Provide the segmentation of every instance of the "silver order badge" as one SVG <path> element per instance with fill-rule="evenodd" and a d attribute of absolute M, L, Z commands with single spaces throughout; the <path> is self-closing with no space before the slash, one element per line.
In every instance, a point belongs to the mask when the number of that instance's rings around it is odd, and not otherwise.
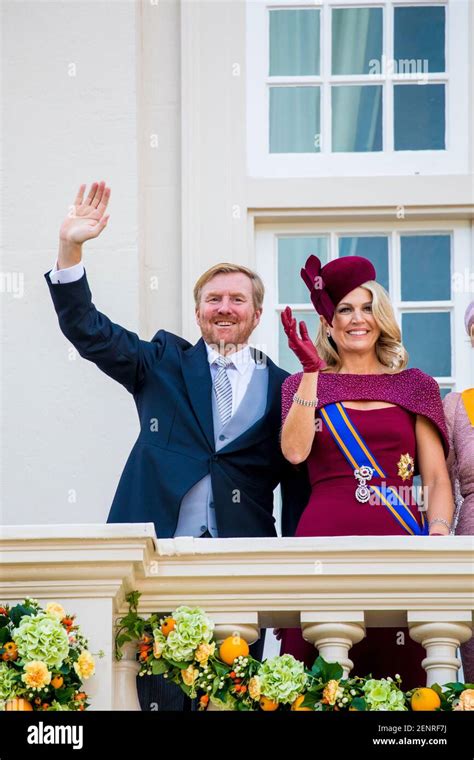
<path fill-rule="evenodd" d="M 365 503 L 369 500 L 370 496 L 370 490 L 366 484 L 368 480 L 372 478 L 374 470 L 368 466 L 363 466 L 360 468 L 354 470 L 354 474 L 355 478 L 360 482 L 355 492 L 356 499 L 361 503 Z"/>

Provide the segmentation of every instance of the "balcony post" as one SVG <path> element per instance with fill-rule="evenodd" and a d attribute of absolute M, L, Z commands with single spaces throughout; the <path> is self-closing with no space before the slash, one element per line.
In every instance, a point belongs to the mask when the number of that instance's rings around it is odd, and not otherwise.
<path fill-rule="evenodd" d="M 441 685 L 458 680 L 458 671 L 461 665 L 460 661 L 456 656 L 457 648 L 472 637 L 472 614 L 469 610 L 460 611 L 408 611 L 407 615 L 410 637 L 423 645 L 426 651 L 426 656 L 421 663 L 427 674 L 427 686 L 437 683 Z"/>
<path fill-rule="evenodd" d="M 140 667 L 140 663 L 136 660 L 137 646 L 135 641 L 125 643 L 122 647 L 123 658 L 120 661 L 114 660 L 114 679 L 113 710 L 140 711 L 141 707 L 138 697 L 136 678 Z"/>
<path fill-rule="evenodd" d="M 362 640 L 365 635 L 364 611 L 339 612 L 305 611 L 301 613 L 301 623 L 303 638 L 313 644 L 318 650 L 319 655 L 328 662 L 339 662 L 343 668 L 343 678 L 347 678 L 354 664 L 348 655 L 352 646 Z"/>

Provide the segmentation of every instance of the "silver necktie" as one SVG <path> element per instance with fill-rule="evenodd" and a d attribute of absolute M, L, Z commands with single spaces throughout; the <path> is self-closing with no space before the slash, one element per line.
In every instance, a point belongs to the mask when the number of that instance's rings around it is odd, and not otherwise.
<path fill-rule="evenodd" d="M 232 417 L 232 387 L 227 372 L 228 367 L 232 364 L 232 361 L 220 355 L 214 362 L 219 367 L 214 379 L 214 389 L 216 396 L 217 408 L 223 425 Z"/>

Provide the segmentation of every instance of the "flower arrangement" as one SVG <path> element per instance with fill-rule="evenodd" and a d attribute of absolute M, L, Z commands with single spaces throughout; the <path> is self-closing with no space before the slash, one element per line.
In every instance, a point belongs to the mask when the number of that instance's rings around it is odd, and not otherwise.
<path fill-rule="evenodd" d="M 75 621 L 75 615 L 68 615 L 60 604 L 51 602 L 43 609 L 35 599 L 28 598 L 11 608 L 7 605 L 0 606 L 0 710 L 39 710 L 60 711 L 85 710 L 88 706 L 87 695 L 82 689 L 82 681 L 92 676 L 95 670 L 95 661 L 88 649 L 88 644 Z"/>
<path fill-rule="evenodd" d="M 236 633 L 219 644 L 213 638 L 214 624 L 202 609 L 182 606 L 169 615 L 161 617 L 154 613 L 146 620 L 138 614 L 139 592 L 135 591 L 127 595 L 129 612 L 119 620 L 115 642 L 117 659 L 122 658 L 121 648 L 127 642 L 136 641 L 138 645 L 137 657 L 140 664 L 139 675 L 159 675 L 179 685 L 190 698 L 199 698 L 199 710 L 206 710 L 210 702 L 220 709 L 237 711 L 276 710 L 309 711 L 363 711 L 474 710 L 474 684 L 452 683 L 422 687 L 405 692 L 401 688 L 401 676 L 374 679 L 370 676 L 343 678 L 343 669 L 339 663 L 328 663 L 319 655 L 311 669 L 306 669 L 303 664 L 288 653 L 263 662 L 250 657 L 248 643 Z"/>

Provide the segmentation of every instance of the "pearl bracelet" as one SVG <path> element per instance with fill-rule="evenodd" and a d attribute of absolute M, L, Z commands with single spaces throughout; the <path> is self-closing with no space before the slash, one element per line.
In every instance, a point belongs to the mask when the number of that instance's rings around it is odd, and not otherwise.
<path fill-rule="evenodd" d="M 293 402 L 295 402 L 303 406 L 310 407 L 317 407 L 318 403 L 318 397 L 314 400 L 306 400 L 302 399 L 295 393 L 293 396 Z"/>

